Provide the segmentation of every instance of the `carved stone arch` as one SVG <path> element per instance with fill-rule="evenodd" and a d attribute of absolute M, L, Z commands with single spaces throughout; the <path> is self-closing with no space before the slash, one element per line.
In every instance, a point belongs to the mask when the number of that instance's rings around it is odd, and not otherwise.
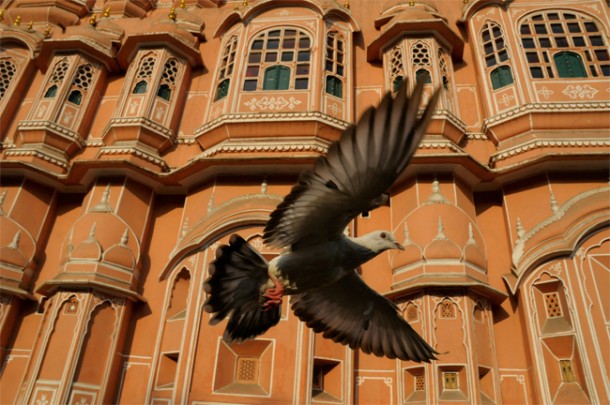
<path fill-rule="evenodd" d="M 461 24 L 465 24 L 473 18 L 474 14 L 481 10 L 485 8 L 492 7 L 507 7 L 508 4 L 513 2 L 515 0 L 477 0 L 470 2 L 466 3 L 462 13 L 462 15 L 458 21 Z"/>
<path fill-rule="evenodd" d="M 159 281 L 164 280 L 177 264 L 187 257 L 208 248 L 217 240 L 238 230 L 258 225 L 263 226 L 268 220 L 270 214 L 283 199 L 280 195 L 254 194 L 235 198 L 218 207 L 197 223 L 191 229 L 178 244 L 174 250 L 170 259 L 159 276 Z"/>
<path fill-rule="evenodd" d="M 537 8 L 529 10 L 530 11 L 519 16 L 515 23 L 514 27 L 516 32 L 518 32 L 518 28 L 526 19 L 530 18 L 535 15 L 540 14 L 551 11 L 554 12 L 567 12 L 571 13 L 578 14 L 591 20 L 595 23 L 600 32 L 607 36 L 610 34 L 607 23 L 600 20 L 597 16 L 592 13 L 581 8 L 578 8 L 567 6 L 563 7 L 560 7 Z"/>
<path fill-rule="evenodd" d="M 11 45 L 27 49 L 28 57 L 33 60 L 38 57 L 42 44 L 43 40 L 42 36 L 38 36 L 32 33 L 30 33 L 22 29 L 15 29 L 5 26 L 5 28 L 0 30 L 0 35 L 2 38 L 2 46 L 6 47 Z"/>
<path fill-rule="evenodd" d="M 503 277 L 512 294 L 516 293 L 525 277 L 542 264 L 554 258 L 573 255 L 581 244 L 591 235 L 599 230 L 610 226 L 610 205 L 608 197 L 610 196 L 610 185 L 578 194 L 567 201 L 552 215 L 539 223 L 517 240 L 513 249 L 512 264 L 512 272 Z"/>
<path fill-rule="evenodd" d="M 228 31 L 236 24 L 240 23 L 246 25 L 260 14 L 272 9 L 278 8 L 297 7 L 310 9 L 325 20 L 335 19 L 347 22 L 352 32 L 359 32 L 360 28 L 358 24 L 348 11 L 334 2 L 327 1 L 305 0 L 290 0 L 280 2 L 276 0 L 269 0 L 256 3 L 245 10 L 235 10 L 226 16 L 224 20 L 218 27 L 212 37 L 217 38 L 223 35 Z"/>

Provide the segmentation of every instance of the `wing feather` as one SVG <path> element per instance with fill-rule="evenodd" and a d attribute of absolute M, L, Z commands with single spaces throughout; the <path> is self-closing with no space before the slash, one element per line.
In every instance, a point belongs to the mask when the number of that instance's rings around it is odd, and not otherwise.
<path fill-rule="evenodd" d="M 419 82 L 412 96 L 408 97 L 405 83 L 394 99 L 388 93 L 377 108 L 368 108 L 357 124 L 346 129 L 339 140 L 330 146 L 327 154 L 317 159 L 312 170 L 303 173 L 290 192 L 271 215 L 264 232 L 264 240 L 271 246 L 296 248 L 339 238 L 349 222 L 360 213 L 378 207 L 381 201 L 380 196 L 388 190 L 396 179 L 403 171 L 417 148 L 427 127 L 438 98 L 437 91 L 419 119 L 418 114 L 423 92 L 423 83 Z"/>
<path fill-rule="evenodd" d="M 360 349 L 364 352 L 404 360 L 423 361 L 428 362 L 436 357 L 437 352 L 424 341 L 399 314 L 397 306 L 367 286 L 355 271 L 349 275 L 330 285 L 310 290 L 292 297 L 291 303 L 294 314 L 317 333 L 322 333 L 324 337 L 348 346 L 353 349 Z"/>

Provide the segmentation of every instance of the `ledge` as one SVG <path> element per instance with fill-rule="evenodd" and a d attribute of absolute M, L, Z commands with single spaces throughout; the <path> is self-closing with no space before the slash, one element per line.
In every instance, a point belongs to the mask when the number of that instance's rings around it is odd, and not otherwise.
<path fill-rule="evenodd" d="M 500 304 L 509 296 L 505 293 L 496 289 L 489 285 L 466 275 L 423 275 L 411 278 L 393 286 L 391 290 L 382 294 L 382 295 L 391 300 L 396 300 L 402 296 L 410 294 L 422 289 L 429 288 L 464 288 L 475 292 L 486 297 L 494 304 Z"/>

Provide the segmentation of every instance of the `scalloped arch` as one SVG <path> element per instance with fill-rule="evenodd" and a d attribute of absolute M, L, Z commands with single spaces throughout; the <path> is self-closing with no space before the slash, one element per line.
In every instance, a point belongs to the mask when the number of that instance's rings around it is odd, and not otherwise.
<path fill-rule="evenodd" d="M 220 238 L 238 230 L 254 226 L 262 226 L 267 222 L 271 213 L 283 199 L 281 196 L 262 194 L 256 194 L 235 198 L 217 208 L 192 227 L 188 234 L 181 240 L 172 253 L 172 255 L 159 276 L 160 281 L 164 280 L 173 270 L 176 265 L 189 256 L 205 249 Z"/>
<path fill-rule="evenodd" d="M 39 38 L 22 30 L 3 29 L 5 30 L 0 30 L 0 35 L 2 38 L 2 43 L 4 46 L 11 43 L 18 45 L 20 47 L 27 49 L 27 53 L 30 59 L 35 59 L 40 52 L 42 44 L 42 38 L 43 37 Z"/>
<path fill-rule="evenodd" d="M 532 271 L 551 259 L 562 256 L 569 256 L 591 235 L 601 229 L 610 227 L 610 186 L 592 190 L 578 195 L 564 203 L 554 215 L 541 222 L 525 235 L 522 242 L 518 242 L 514 249 L 513 255 L 512 272 L 503 277 L 512 294 L 516 293 L 522 282 Z"/>
<path fill-rule="evenodd" d="M 472 17 L 476 12 L 487 7 L 494 6 L 498 6 L 505 7 L 509 4 L 515 0 L 476 0 L 471 2 L 468 2 L 463 10 L 462 15 L 457 22 L 461 23 L 466 24 Z"/>
<path fill-rule="evenodd" d="M 530 18 L 534 15 L 543 13 L 548 11 L 567 12 L 578 14 L 585 16 L 590 19 L 596 23 L 598 29 L 605 34 L 608 35 L 609 33 L 607 30 L 607 24 L 605 24 L 595 15 L 582 9 L 578 9 L 567 6 L 568 7 L 552 8 L 551 7 L 540 9 L 533 9 L 524 14 L 519 16 L 515 21 L 515 30 L 517 30 L 520 25 L 525 19 Z"/>
<path fill-rule="evenodd" d="M 240 22 L 244 24 L 261 13 L 276 8 L 296 7 L 307 8 L 314 11 L 324 19 L 332 17 L 348 22 L 352 32 L 359 32 L 360 28 L 358 24 L 347 10 L 339 5 L 335 2 L 329 1 L 301 0 L 269 0 L 258 2 L 244 11 L 240 10 L 235 10 L 226 16 L 224 20 L 218 27 L 213 35 L 214 39 L 220 37 L 236 24 Z"/>

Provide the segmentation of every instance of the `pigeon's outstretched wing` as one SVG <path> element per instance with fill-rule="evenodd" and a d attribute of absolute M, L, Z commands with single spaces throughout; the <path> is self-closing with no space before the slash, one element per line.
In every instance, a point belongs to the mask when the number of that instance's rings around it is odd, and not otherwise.
<path fill-rule="evenodd" d="M 338 238 L 351 220 L 360 213 L 379 207 L 386 200 L 383 195 L 405 168 L 424 134 L 436 103 L 438 92 L 431 98 L 420 119 L 418 113 L 423 91 L 423 82 L 419 82 L 411 97 L 407 97 L 407 87 L 405 83 L 394 98 L 388 93 L 378 107 L 368 109 L 357 124 L 345 130 L 339 141 L 331 145 L 326 156 L 318 158 L 312 171 L 303 172 L 298 182 L 272 214 L 264 233 L 265 242 L 273 246 L 295 248 Z"/>
<path fill-rule="evenodd" d="M 398 308 L 390 301 L 369 288 L 357 274 L 354 272 L 335 283 L 295 295 L 291 298 L 292 308 L 296 315 L 317 333 L 323 333 L 323 336 L 341 344 L 349 345 L 353 349 L 360 349 L 364 352 L 404 360 L 422 361 L 429 362 L 438 353 L 425 342 L 398 313 Z"/>

